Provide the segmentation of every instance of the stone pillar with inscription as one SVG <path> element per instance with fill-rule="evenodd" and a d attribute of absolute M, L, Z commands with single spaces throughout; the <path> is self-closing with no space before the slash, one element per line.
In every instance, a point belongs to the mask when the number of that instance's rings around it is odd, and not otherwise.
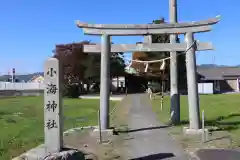
<path fill-rule="evenodd" d="M 48 153 L 60 152 L 63 146 L 63 125 L 62 104 L 62 77 L 61 66 L 59 62 L 56 58 L 50 58 L 45 62 L 44 69 L 44 83 L 45 87 L 44 92 L 44 120 L 45 126 L 44 124 L 45 140 L 45 146 Z"/>

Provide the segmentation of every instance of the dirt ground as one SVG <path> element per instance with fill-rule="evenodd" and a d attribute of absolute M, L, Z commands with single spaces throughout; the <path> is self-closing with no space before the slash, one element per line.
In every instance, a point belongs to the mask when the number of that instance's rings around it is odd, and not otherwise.
<path fill-rule="evenodd" d="M 69 148 L 73 148 L 79 150 L 85 154 L 86 159 L 91 160 L 124 160 L 123 154 L 124 156 L 123 145 L 124 137 L 121 135 L 102 134 L 102 143 L 99 142 L 100 139 L 99 132 L 94 132 L 94 129 L 82 129 L 65 135 L 64 138 L 64 145 Z M 128 112 L 128 108 L 123 104 L 125 102 L 118 102 L 115 107 L 110 113 L 111 117 L 110 115 L 111 126 L 118 129 L 119 130 L 124 130 L 127 128 L 126 123 L 126 116 Z"/>
<path fill-rule="evenodd" d="M 120 160 L 121 158 L 121 150 L 117 145 L 121 143 L 120 137 L 118 136 L 104 136 L 103 141 L 100 145 L 99 141 L 99 137 L 98 132 L 95 132 L 91 129 L 84 129 L 84 130 L 71 133 L 65 136 L 64 137 L 64 144 L 69 148 L 73 148 L 79 150 L 85 154 L 86 159 L 91 160 L 95 160 L 99 159 L 104 160 L 111 160 L 116 159 Z M 115 149 L 119 148 L 118 150 Z"/>
<path fill-rule="evenodd" d="M 181 127 L 173 127 L 169 129 L 170 134 L 177 140 L 188 153 L 192 153 L 200 149 L 204 149 L 223 148 L 229 148 L 227 149 L 234 148 L 238 148 L 237 143 L 233 142 L 231 136 L 232 136 L 229 132 L 225 131 L 213 131 L 209 132 L 208 137 L 208 138 L 203 141 L 202 139 L 202 135 L 194 136 L 184 135 L 183 132 L 183 128 Z"/>

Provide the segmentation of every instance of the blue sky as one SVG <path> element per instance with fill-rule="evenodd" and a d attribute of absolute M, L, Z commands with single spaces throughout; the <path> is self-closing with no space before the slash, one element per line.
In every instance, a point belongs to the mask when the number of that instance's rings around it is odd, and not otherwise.
<path fill-rule="evenodd" d="M 29 73 L 43 70 L 43 64 L 44 60 L 52 55 L 55 44 L 75 42 L 85 40 L 91 40 L 95 42 L 100 42 L 100 37 L 94 36 L 87 36 L 83 34 L 82 30 L 76 27 L 75 20 L 79 20 L 90 23 L 137 23 L 141 24 L 148 23 L 157 18 L 164 17 L 168 21 L 168 0 L 149 0 L 145 1 L 133 0 L 123 0 L 119 1 L 109 0 L 93 0 L 89 1 L 83 0 L 38 0 L 9 0 L 1 2 L 0 9 L 0 49 L 0 74 L 7 73 L 10 68 L 15 67 L 18 74 L 23 73 Z M 197 34 L 196 39 L 207 42 L 212 40 L 216 50 L 197 53 L 197 61 L 199 64 L 206 63 L 210 63 L 234 65 L 240 64 L 239 59 L 240 58 L 238 46 L 240 45 L 239 39 L 240 35 L 240 23 L 238 20 L 240 13 L 240 0 L 231 0 L 227 1 L 221 0 L 178 0 L 178 19 L 180 22 L 187 21 L 196 21 L 208 19 L 217 15 L 221 15 L 221 22 L 214 26 L 212 32 Z M 142 40 L 142 37 L 112 37 L 114 43 L 126 43 L 130 44 Z"/>

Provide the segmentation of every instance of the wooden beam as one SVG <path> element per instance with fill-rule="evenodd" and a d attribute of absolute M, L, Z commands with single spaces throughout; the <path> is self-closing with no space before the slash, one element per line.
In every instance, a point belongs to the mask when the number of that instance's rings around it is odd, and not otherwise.
<path fill-rule="evenodd" d="M 149 44 L 144 43 L 142 44 L 112 44 L 111 47 L 111 51 L 112 53 L 117 52 L 148 52 L 167 51 L 185 51 L 187 47 L 188 46 L 184 43 L 175 43 L 177 44 L 163 43 L 159 44 L 155 43 Z M 101 45 L 99 44 L 95 44 L 97 45 L 84 45 L 84 52 L 89 53 L 100 53 L 101 51 Z M 213 43 L 203 42 L 197 42 L 197 49 L 198 51 L 209 50 L 213 50 L 214 48 L 212 44 Z"/>
<path fill-rule="evenodd" d="M 77 25 L 79 28 L 83 28 L 83 30 L 85 34 L 94 35 L 100 35 L 104 34 L 113 35 L 141 35 L 158 34 L 167 33 L 171 34 L 172 33 L 176 33 L 181 34 L 179 33 L 194 32 L 203 32 L 210 31 L 211 29 L 211 25 L 218 23 L 220 19 L 220 17 L 216 17 L 211 19 L 197 22 L 181 23 L 165 24 L 167 23 L 161 24 L 92 24 L 82 23 L 78 21 L 77 20 Z"/>

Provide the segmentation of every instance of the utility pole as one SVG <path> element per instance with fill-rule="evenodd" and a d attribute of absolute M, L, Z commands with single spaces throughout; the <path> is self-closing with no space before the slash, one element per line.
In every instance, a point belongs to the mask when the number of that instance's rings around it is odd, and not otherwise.
<path fill-rule="evenodd" d="M 179 123 L 180 121 L 180 99 L 178 89 L 178 70 L 177 65 L 178 67 L 177 60 L 177 52 L 170 52 L 171 59 L 170 60 L 170 87 L 171 105 L 170 111 L 171 117 L 171 123 L 174 124 Z M 172 23 L 177 23 L 177 0 L 169 0 L 169 22 Z M 177 35 L 175 34 L 171 34 L 170 37 L 170 42 L 171 44 L 176 43 L 177 37 Z"/>

